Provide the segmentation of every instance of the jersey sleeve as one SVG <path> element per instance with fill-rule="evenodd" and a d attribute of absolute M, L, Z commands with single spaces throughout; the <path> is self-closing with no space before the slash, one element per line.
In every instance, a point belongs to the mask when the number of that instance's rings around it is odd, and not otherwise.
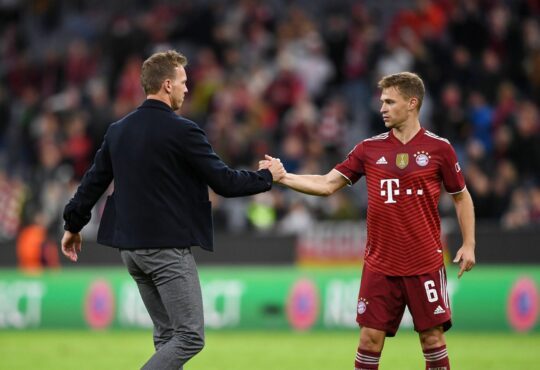
<path fill-rule="evenodd" d="M 446 190 L 449 194 L 453 194 L 461 192 L 465 189 L 465 182 L 464 178 L 463 173 L 459 164 L 455 151 L 452 146 L 448 144 L 444 146 L 442 166 L 441 170 L 442 174 L 443 183 Z"/>
<path fill-rule="evenodd" d="M 344 161 L 334 167 L 341 175 L 345 177 L 350 185 L 355 183 L 365 174 L 364 169 L 364 142 L 358 144 L 353 148 Z"/>

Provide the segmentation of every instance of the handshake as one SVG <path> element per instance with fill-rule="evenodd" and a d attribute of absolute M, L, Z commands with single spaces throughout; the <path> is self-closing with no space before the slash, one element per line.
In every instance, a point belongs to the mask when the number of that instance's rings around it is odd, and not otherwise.
<path fill-rule="evenodd" d="M 265 155 L 265 159 L 259 161 L 259 166 L 258 170 L 267 169 L 271 172 L 274 182 L 280 182 L 284 178 L 287 173 L 284 167 L 279 158 L 274 158 L 268 155 Z"/>

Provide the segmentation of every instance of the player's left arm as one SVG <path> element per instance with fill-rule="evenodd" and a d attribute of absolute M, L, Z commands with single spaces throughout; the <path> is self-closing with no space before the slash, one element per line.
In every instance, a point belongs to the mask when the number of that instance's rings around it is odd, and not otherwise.
<path fill-rule="evenodd" d="M 466 188 L 464 190 L 458 193 L 452 194 L 454 204 L 462 236 L 463 243 L 461 247 L 457 252 L 453 262 L 460 264 L 460 270 L 458 274 L 459 279 L 465 271 L 469 271 L 475 266 L 475 221 L 473 201 L 470 194 Z"/>

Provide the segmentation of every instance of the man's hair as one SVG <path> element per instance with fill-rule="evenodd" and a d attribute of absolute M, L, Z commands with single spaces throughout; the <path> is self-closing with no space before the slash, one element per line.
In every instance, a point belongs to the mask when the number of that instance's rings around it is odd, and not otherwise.
<path fill-rule="evenodd" d="M 425 92 L 424 84 L 421 78 L 417 74 L 409 72 L 403 72 L 389 75 L 382 78 L 378 83 L 378 88 L 385 89 L 394 87 L 407 99 L 414 97 L 418 98 L 418 104 L 417 109 L 420 110 Z"/>
<path fill-rule="evenodd" d="M 160 89 L 163 82 L 167 79 L 173 79 L 176 77 L 175 68 L 181 66 L 185 67 L 187 64 L 187 59 L 184 55 L 173 50 L 168 50 L 168 51 L 156 53 L 145 60 L 142 66 L 141 77 L 141 84 L 146 95 L 157 93 Z"/>

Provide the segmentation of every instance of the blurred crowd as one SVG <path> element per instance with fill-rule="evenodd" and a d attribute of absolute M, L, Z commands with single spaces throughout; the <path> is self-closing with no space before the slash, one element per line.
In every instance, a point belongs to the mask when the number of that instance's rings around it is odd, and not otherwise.
<path fill-rule="evenodd" d="M 56 240 L 61 230 L 61 211 L 94 157 L 108 125 L 139 105 L 145 99 L 138 79 L 142 61 L 153 52 L 173 48 L 188 56 L 188 98 L 180 114 L 197 122 L 206 132 L 216 152 L 232 167 L 254 169 L 265 153 L 280 157 L 289 172 L 323 174 L 343 159 L 358 141 L 386 130 L 379 114 L 379 93 L 375 85 L 382 75 L 408 70 L 419 73 L 426 83 L 427 93 L 421 113 L 421 125 L 450 140 L 457 151 L 480 219 L 498 223 L 506 228 L 539 227 L 540 218 L 540 2 L 533 0 L 303 1 L 136 1 L 97 3 L 93 1 L 0 1 L 0 238 L 7 239 Z M 216 228 L 232 232 L 253 229 L 281 232 L 299 232 L 321 219 L 353 219 L 365 217 L 366 199 L 365 185 L 360 184 L 327 198 L 309 197 L 275 187 L 271 192 L 243 199 L 224 199 L 212 194 Z M 441 204 L 443 215 L 452 215 L 451 201 L 445 196 Z M 89 230 L 95 229 L 102 206 L 98 205 Z"/>

